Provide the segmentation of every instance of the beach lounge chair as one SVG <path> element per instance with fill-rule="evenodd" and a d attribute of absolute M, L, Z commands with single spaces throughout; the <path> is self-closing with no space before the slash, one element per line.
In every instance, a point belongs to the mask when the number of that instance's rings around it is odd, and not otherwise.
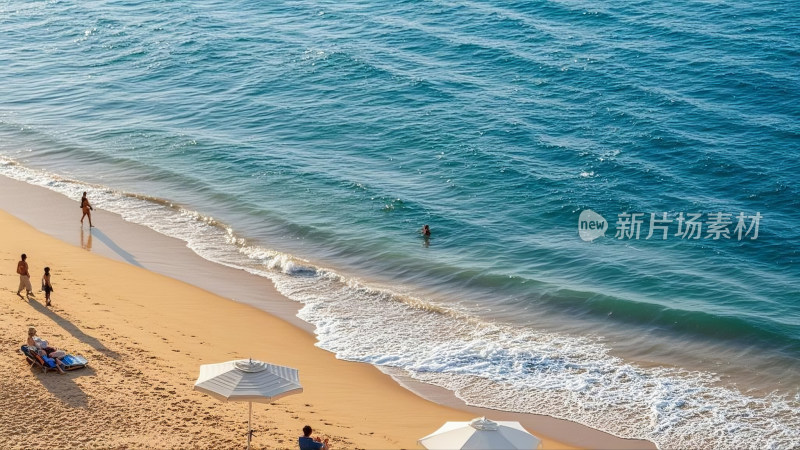
<path fill-rule="evenodd" d="M 38 352 L 31 349 L 26 345 L 22 345 L 21 350 L 29 364 L 39 368 L 45 373 L 51 370 L 57 371 L 57 364 L 55 360 L 46 356 L 41 356 Z"/>
<path fill-rule="evenodd" d="M 22 345 L 21 350 L 29 364 L 36 366 L 46 373 L 48 371 L 53 370 L 57 371 L 57 363 L 55 359 L 40 355 L 36 352 L 29 349 L 27 345 Z M 88 365 L 88 361 L 82 356 L 68 354 L 61 358 L 62 368 L 67 371 L 79 369 L 86 367 Z"/>

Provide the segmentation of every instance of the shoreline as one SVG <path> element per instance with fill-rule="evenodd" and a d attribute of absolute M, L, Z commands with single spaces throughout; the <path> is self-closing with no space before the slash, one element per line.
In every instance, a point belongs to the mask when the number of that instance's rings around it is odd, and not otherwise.
<path fill-rule="evenodd" d="M 195 254 L 181 241 L 160 234 L 143 226 L 124 221 L 121 217 L 97 208 L 93 217 L 98 227 L 88 234 L 88 226 L 78 229 L 79 212 L 74 206 L 78 202 L 46 189 L 0 176 L 0 209 L 35 227 L 39 231 L 62 241 L 79 251 L 88 250 L 93 254 L 113 259 L 131 267 L 136 267 L 195 286 L 212 294 L 221 302 L 228 302 L 255 308 L 304 334 L 310 351 L 321 352 L 335 359 L 333 354 L 316 348 L 312 326 L 296 317 L 299 304 L 280 295 L 268 279 L 206 260 Z M 452 417 L 445 420 L 468 420 L 479 413 L 488 413 L 503 420 L 520 420 L 533 433 L 545 438 L 546 448 L 584 447 L 595 448 L 656 448 L 651 442 L 622 439 L 577 423 L 545 416 L 502 412 L 467 406 L 449 391 L 422 383 L 405 380 L 395 375 L 388 375 L 367 364 L 341 361 L 342 364 L 368 368 L 393 385 L 391 392 L 399 391 L 410 395 L 422 402 L 433 401 L 437 408 L 442 408 L 461 418 Z M 429 432 L 435 430 L 442 423 L 431 423 Z M 357 389 L 360 384 L 353 382 L 349 389 Z M 415 440 L 402 445 L 416 447 Z M 31 205 L 48 205 L 45 207 L 31 207 Z"/>

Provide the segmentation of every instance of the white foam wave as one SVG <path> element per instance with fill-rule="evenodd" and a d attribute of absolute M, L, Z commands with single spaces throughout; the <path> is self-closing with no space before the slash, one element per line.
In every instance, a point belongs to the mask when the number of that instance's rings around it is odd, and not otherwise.
<path fill-rule="evenodd" d="M 610 355 L 608 347 L 589 338 L 569 336 L 486 322 L 476 318 L 464 320 L 468 313 L 442 314 L 441 308 L 413 308 L 406 302 L 387 297 L 384 292 L 363 290 L 357 295 L 347 286 L 328 279 L 310 280 L 276 276 L 276 285 L 282 293 L 303 303 L 299 317 L 315 325 L 320 347 L 336 353 L 340 358 L 405 369 L 413 378 L 450 389 L 469 404 L 507 410 L 550 415 L 576 421 L 623 437 L 647 439 L 664 448 L 791 448 L 800 438 L 798 400 L 775 394 L 760 398 L 745 395 L 732 388 L 721 386 L 714 374 L 669 368 L 642 368 Z"/>

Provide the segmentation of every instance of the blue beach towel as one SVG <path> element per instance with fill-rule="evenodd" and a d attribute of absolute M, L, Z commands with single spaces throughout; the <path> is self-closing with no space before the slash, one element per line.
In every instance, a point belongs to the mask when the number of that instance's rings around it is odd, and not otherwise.
<path fill-rule="evenodd" d="M 72 370 L 82 368 L 86 366 L 88 362 L 84 357 L 80 355 L 76 356 L 69 354 L 62 358 L 61 357 L 61 361 L 64 365 L 66 370 Z"/>

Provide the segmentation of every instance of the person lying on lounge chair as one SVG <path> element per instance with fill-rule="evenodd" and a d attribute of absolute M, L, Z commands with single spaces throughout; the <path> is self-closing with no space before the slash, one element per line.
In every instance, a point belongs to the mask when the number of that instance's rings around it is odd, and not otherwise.
<path fill-rule="evenodd" d="M 40 354 L 55 359 L 59 373 L 64 373 L 64 365 L 61 359 L 67 354 L 62 350 L 58 350 L 48 345 L 48 342 L 40 338 L 36 335 L 37 331 L 34 327 L 30 327 L 28 331 L 28 337 L 27 342 L 28 348 L 36 351 Z"/>

